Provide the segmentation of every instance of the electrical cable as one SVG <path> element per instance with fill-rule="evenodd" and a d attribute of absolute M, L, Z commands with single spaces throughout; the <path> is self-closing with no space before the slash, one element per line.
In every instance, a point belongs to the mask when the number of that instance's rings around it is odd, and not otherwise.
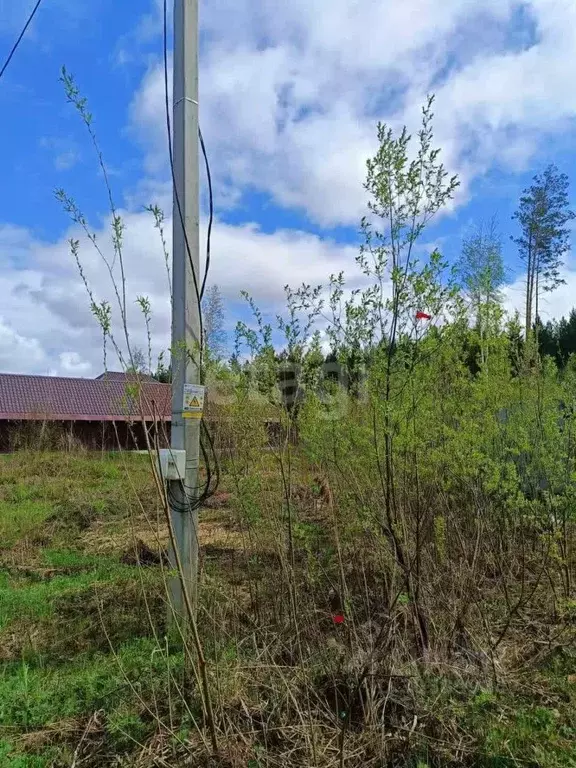
<path fill-rule="evenodd" d="M 26 33 L 28 28 L 32 22 L 43 0 L 37 0 L 36 4 L 28 18 L 20 34 L 12 48 L 0 72 L 0 79 L 1 79 L 10 63 Z"/>
<path fill-rule="evenodd" d="M 199 126 L 199 136 L 202 152 L 204 159 L 207 179 L 209 196 L 209 218 L 207 234 L 206 249 L 206 257 L 205 270 L 200 293 L 200 300 L 202 300 L 205 292 L 206 284 L 210 267 L 211 251 L 211 239 L 214 215 L 214 210 L 213 191 L 211 174 L 209 162 L 204 140 L 201 130 Z"/>
<path fill-rule="evenodd" d="M 178 482 L 184 496 L 189 499 L 191 493 L 203 489 L 196 502 L 186 504 L 182 504 L 180 499 L 173 491 L 171 486 L 162 475 L 160 470 L 160 475 L 162 483 L 167 486 L 169 501 L 172 508 L 182 513 L 186 513 L 197 506 L 199 506 L 213 493 L 215 489 L 210 490 L 210 486 L 212 475 L 212 471 L 210 467 L 210 462 L 204 444 L 200 444 L 203 457 L 207 470 L 207 477 L 206 482 L 198 486 L 192 487 L 185 484 L 181 477 Z M 155 449 L 159 452 L 159 435 L 156 431 L 155 440 Z M 216 464 L 217 483 L 219 478 L 219 469 L 215 452 L 213 450 Z M 208 431 L 207 432 L 212 449 L 213 445 L 211 437 Z M 166 441 L 168 436 L 164 428 L 163 436 Z M 205 429 L 205 425 L 201 422 Z"/>
<path fill-rule="evenodd" d="M 215 473 L 213 475 L 210 466 L 210 462 L 204 445 L 201 443 L 202 452 L 207 472 L 207 478 L 203 486 L 197 486 L 205 488 L 196 499 L 190 499 L 191 491 L 197 490 L 197 488 L 191 488 L 185 484 L 182 479 L 178 482 L 179 486 L 188 502 L 183 504 L 180 498 L 174 492 L 170 484 L 168 486 L 168 497 L 171 508 L 181 513 L 187 513 L 195 510 L 201 507 L 207 499 L 211 497 L 216 491 L 218 487 L 220 478 L 220 470 L 212 438 L 204 422 L 201 423 L 204 428 L 210 445 L 215 462 Z M 211 488 L 212 476 L 215 477 L 215 483 Z"/>

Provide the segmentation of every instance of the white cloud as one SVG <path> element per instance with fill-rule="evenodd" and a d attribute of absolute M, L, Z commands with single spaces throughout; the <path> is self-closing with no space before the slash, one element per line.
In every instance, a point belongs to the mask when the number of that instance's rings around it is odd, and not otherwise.
<path fill-rule="evenodd" d="M 48 359 L 38 339 L 24 337 L 16 331 L 0 315 L 0 370 L 5 371 L 13 371 L 21 373 L 38 373 L 43 370 L 47 372 Z"/>
<path fill-rule="evenodd" d="M 75 377 L 89 376 L 92 370 L 92 367 L 90 363 L 82 358 L 78 352 L 64 352 L 59 354 L 60 369 L 64 375 Z"/>
<path fill-rule="evenodd" d="M 574 91 L 572 73 L 576 64 L 576 5 L 570 0 L 532 0 L 528 4 L 535 16 L 538 41 L 530 48 L 512 53 L 486 54 L 465 65 L 437 91 L 441 133 L 453 135 L 455 127 L 462 135 L 461 143 L 467 149 L 472 145 L 477 145 L 476 158 L 481 170 L 497 160 L 526 162 L 541 140 L 567 127 L 567 122 L 576 118 L 576 95 Z"/>
<path fill-rule="evenodd" d="M 0 228 L 0 260 L 7 265 L 0 275 L 0 293 L 3 297 L 0 319 L 0 370 L 13 372 L 52 373 L 64 375 L 96 375 L 102 370 L 102 341 L 100 329 L 90 311 L 88 298 L 65 239 L 52 244 L 37 242 L 24 229 Z M 229 308 L 233 311 L 241 289 L 247 290 L 266 313 L 281 312 L 284 306 L 284 284 L 326 284 L 330 273 L 342 270 L 355 285 L 360 279 L 354 259 L 357 252 L 354 246 L 344 246 L 305 232 L 282 230 L 267 235 L 255 224 L 232 226 L 216 221 L 213 243 L 213 267 L 209 282 L 218 284 Z M 147 342 L 144 320 L 135 302 L 137 295 L 149 296 L 152 306 L 152 343 L 154 356 L 169 346 L 170 312 L 167 275 L 159 238 L 148 213 L 124 213 L 126 225 L 124 249 L 130 334 L 134 345 L 146 350 Z M 122 337 L 115 294 L 106 269 L 90 244 L 83 241 L 80 256 L 85 274 L 97 301 L 108 300 L 112 305 L 117 340 Z M 567 283 L 541 302 L 541 314 L 544 318 L 568 315 L 576 294 L 576 271 L 568 268 L 563 272 Z M 522 309 L 523 285 L 519 279 L 504 290 L 506 309 Z M 98 239 L 105 253 L 112 255 L 108 231 L 97 230 Z M 166 233 L 170 249 L 171 221 L 166 220 Z M 15 248 L 18 255 L 12 262 L 6 258 Z M 109 367 L 117 365 L 109 348 Z M 234 317 L 229 316 L 229 325 L 233 325 Z"/>
<path fill-rule="evenodd" d="M 539 304 L 538 313 L 544 322 L 565 317 L 567 318 L 576 305 L 576 269 L 567 267 L 562 270 L 562 277 L 566 282 L 550 293 L 541 293 L 539 297 Z M 521 319 L 524 319 L 525 303 L 525 278 L 520 277 L 512 283 L 506 286 L 503 292 L 505 309 L 511 314 L 518 310 Z"/>
<path fill-rule="evenodd" d="M 90 310 L 89 300 L 68 246 L 67 237 L 80 235 L 74 230 L 54 244 L 37 242 L 25 230 L 10 228 L 0 229 L 0 262 L 7 264 L 0 275 L 0 294 L 3 298 L 0 322 L 0 371 L 50 372 L 66 375 L 95 375 L 102 369 L 102 334 Z M 354 267 L 355 248 L 338 245 L 304 232 L 287 231 L 265 234 L 254 223 L 236 227 L 216 222 L 212 248 L 214 260 L 209 282 L 218 284 L 228 304 L 238 302 L 240 290 L 245 289 L 268 311 L 280 310 L 284 302 L 283 286 L 287 283 L 297 285 L 304 281 L 313 285 L 325 281 L 331 271 Z M 169 346 L 171 314 L 166 269 L 159 237 L 150 214 L 123 212 L 126 227 L 123 250 L 127 285 L 127 311 L 132 344 L 147 350 L 145 323 L 136 301 L 138 295 L 148 295 L 152 306 L 152 341 L 154 357 Z M 112 306 L 116 339 L 121 343 L 122 335 L 117 300 L 108 272 L 93 247 L 83 239 L 79 252 L 84 273 L 97 301 L 108 300 Z M 109 231 L 96 230 L 98 240 L 106 256 L 112 256 Z M 170 249 L 171 221 L 166 220 L 166 236 Z M 113 353 L 109 348 L 109 365 L 114 366 Z M 114 272 L 118 281 L 120 277 L 118 261 Z M 17 259 L 9 258 L 17 248 Z"/>
<path fill-rule="evenodd" d="M 24 229 L 0 228 L 0 259 L 6 266 L 0 275 L 0 294 L 3 298 L 0 320 L 0 371 L 94 376 L 102 370 L 102 337 L 97 323 L 90 311 L 88 298 L 65 239 L 52 244 L 37 242 Z M 218 284 L 231 312 L 237 311 L 240 289 L 246 289 L 266 313 L 273 315 L 284 308 L 284 285 L 288 283 L 295 287 L 304 282 L 311 285 L 326 284 L 330 273 L 343 270 L 352 283 L 359 284 L 360 278 L 354 259 L 357 252 L 354 246 L 344 246 L 305 232 L 281 230 L 271 234 L 264 233 L 256 224 L 234 226 L 216 222 L 213 243 L 213 265 L 210 282 Z M 127 281 L 127 298 L 130 334 L 133 344 L 146 351 L 147 341 L 144 321 L 135 301 L 138 295 L 149 296 L 152 306 L 152 341 L 154 357 L 169 346 L 170 312 L 167 275 L 159 238 L 148 213 L 124 213 L 126 225 L 124 252 Z M 83 269 L 97 301 L 111 301 L 115 322 L 115 334 L 120 343 L 122 336 L 114 291 L 106 270 L 91 245 L 83 241 L 80 252 Z M 568 315 L 576 294 L 576 271 L 567 268 L 564 273 L 567 284 L 541 301 L 541 314 L 544 318 Z M 504 290 L 507 310 L 522 309 L 523 286 L 521 278 Z M 107 255 L 111 253 L 108 231 L 97 230 L 98 239 Z M 166 220 L 166 233 L 170 247 L 171 221 Z M 118 366 L 109 348 L 109 367 Z M 17 248 L 17 259 L 7 259 Z M 236 317 L 229 315 L 228 324 L 232 326 Z"/>
<path fill-rule="evenodd" d="M 80 161 L 80 153 L 78 148 L 75 143 L 71 139 L 66 140 L 61 138 L 43 137 L 40 141 L 40 146 L 50 152 L 53 157 L 54 166 L 57 171 L 66 171 L 71 169 Z"/>
<path fill-rule="evenodd" d="M 69 170 L 75 166 L 78 161 L 79 157 L 78 153 L 72 149 L 67 151 L 60 153 L 54 158 L 54 163 L 56 170 L 62 171 Z"/>
<path fill-rule="evenodd" d="M 571 80 L 576 64 L 576 4 L 571 0 L 488 0 L 481 4 L 473 0 L 333 0 L 327 13 L 325 0 L 301 0 L 280 4 L 271 0 L 217 0 L 208 5 L 202 17 L 204 34 L 201 61 L 201 120 L 212 158 L 217 184 L 234 201 L 249 186 L 270 193 L 280 205 L 301 208 L 322 225 L 355 224 L 364 210 L 363 182 L 366 158 L 375 148 L 375 123 L 379 118 L 398 126 L 406 121 L 412 131 L 418 128 L 418 113 L 428 91 L 437 91 L 436 138 L 449 169 L 459 171 L 463 178 L 462 201 L 470 180 L 497 162 L 515 171 L 524 168 L 541 141 L 576 117 L 576 97 Z M 148 150 L 148 168 L 156 173 L 166 165 L 166 142 L 163 109 L 163 76 L 160 68 L 152 68 L 134 100 L 133 121 Z"/>
<path fill-rule="evenodd" d="M 271 235 L 262 233 L 255 224 L 248 224 L 238 227 L 216 223 L 214 238 L 214 262 L 213 281 L 217 283 L 229 299 L 238 295 L 239 288 L 247 289 L 259 300 L 278 299 L 284 295 L 283 288 L 285 284 L 299 284 L 303 281 L 314 285 L 326 281 L 330 272 L 353 268 L 356 249 L 351 246 L 340 246 L 311 234 L 290 230 L 280 230 Z"/>

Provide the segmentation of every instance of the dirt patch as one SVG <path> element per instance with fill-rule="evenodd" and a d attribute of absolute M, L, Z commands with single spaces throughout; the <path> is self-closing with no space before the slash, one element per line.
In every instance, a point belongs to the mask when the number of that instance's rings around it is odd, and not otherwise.
<path fill-rule="evenodd" d="M 137 539 L 134 545 L 128 549 L 120 559 L 122 564 L 134 566 L 142 566 L 146 567 L 155 566 L 163 564 L 168 565 L 168 556 L 166 550 L 156 551 L 147 546 L 142 540 Z"/>
<path fill-rule="evenodd" d="M 155 553 L 168 550 L 170 541 L 168 527 L 163 518 L 156 518 L 138 516 L 119 528 L 118 521 L 96 520 L 92 526 L 81 534 L 80 543 L 82 550 L 89 554 L 114 556 L 121 558 L 134 551 L 135 542 L 139 542 L 138 546 Z M 234 529 L 229 515 L 224 509 L 214 513 L 200 513 L 199 530 L 200 547 L 210 546 L 240 550 L 244 547 L 241 532 Z"/>
<path fill-rule="evenodd" d="M 243 550 L 244 544 L 241 532 L 233 529 L 228 517 L 221 517 L 220 519 L 200 520 L 199 529 L 199 535 L 200 543 L 203 548 L 213 547 L 222 549 Z"/>
<path fill-rule="evenodd" d="M 204 506 L 207 509 L 220 509 L 224 508 L 229 507 L 233 497 L 233 494 L 223 491 L 217 491 L 214 495 L 210 497 L 205 501 Z"/>
<path fill-rule="evenodd" d="M 83 550 L 90 554 L 115 556 L 120 558 L 131 548 L 133 549 L 135 541 L 139 541 L 150 550 L 157 552 L 168 548 L 169 540 L 167 525 L 161 520 L 140 516 L 132 519 L 123 526 L 119 526 L 117 521 L 98 520 L 80 536 L 80 543 Z"/>

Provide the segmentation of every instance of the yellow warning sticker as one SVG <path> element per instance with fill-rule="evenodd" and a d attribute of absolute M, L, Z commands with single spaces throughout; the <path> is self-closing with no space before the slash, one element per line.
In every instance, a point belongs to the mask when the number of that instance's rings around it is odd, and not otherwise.
<path fill-rule="evenodd" d="M 184 387 L 184 391 L 183 414 L 184 418 L 195 418 L 200 419 L 202 416 L 204 405 L 205 387 L 201 385 L 185 384 Z"/>

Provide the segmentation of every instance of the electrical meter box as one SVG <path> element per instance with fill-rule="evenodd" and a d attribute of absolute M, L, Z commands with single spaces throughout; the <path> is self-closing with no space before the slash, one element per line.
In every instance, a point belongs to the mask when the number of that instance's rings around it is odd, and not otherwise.
<path fill-rule="evenodd" d="M 186 450 L 177 450 L 169 448 L 167 449 L 160 449 L 158 453 L 158 462 L 160 474 L 164 481 L 175 481 L 180 480 L 184 481 L 185 476 Z"/>

